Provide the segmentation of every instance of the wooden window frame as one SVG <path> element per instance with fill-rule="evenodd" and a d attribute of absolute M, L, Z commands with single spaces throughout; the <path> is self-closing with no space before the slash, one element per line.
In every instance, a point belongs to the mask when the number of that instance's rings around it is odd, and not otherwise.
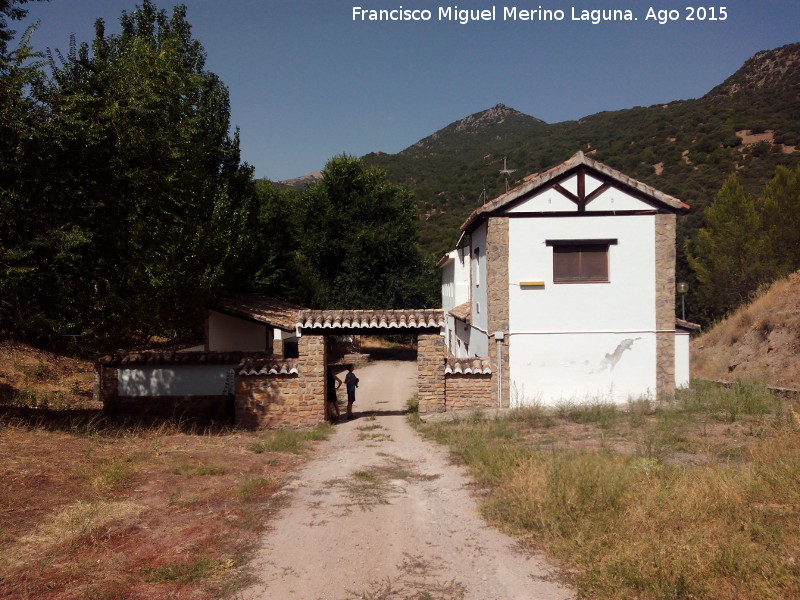
<path fill-rule="evenodd" d="M 618 244 L 616 239 L 564 239 L 562 240 L 546 240 L 546 245 L 553 248 L 553 280 L 554 284 L 610 283 L 609 246 Z M 583 258 L 582 247 L 588 251 L 591 247 L 592 254 L 602 252 L 605 258 L 604 271 L 601 275 L 590 275 L 583 273 Z M 560 274 L 565 268 L 558 265 L 558 256 L 568 253 L 572 255 L 577 251 L 578 269 L 578 276 L 567 278 Z"/>

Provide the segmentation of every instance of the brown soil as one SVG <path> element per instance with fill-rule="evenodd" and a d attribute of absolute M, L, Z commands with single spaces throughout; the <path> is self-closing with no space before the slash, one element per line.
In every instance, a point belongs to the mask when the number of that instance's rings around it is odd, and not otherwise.
<path fill-rule="evenodd" d="M 299 466 L 309 456 L 284 452 L 256 453 L 251 449 L 267 435 L 235 431 L 185 431 L 178 423 L 122 424 L 108 422 L 92 400 L 92 363 L 6 342 L 0 345 L 0 455 L 4 457 L 0 469 L 0 598 L 20 599 L 210 599 L 246 584 L 245 559 L 277 506 L 271 498 L 281 487 L 287 474 Z"/>
<path fill-rule="evenodd" d="M 691 372 L 694 377 L 731 380 L 744 378 L 763 379 L 770 385 L 800 389 L 800 272 L 796 272 L 787 278 L 774 283 L 767 291 L 748 304 L 742 307 L 708 331 L 691 342 Z"/>

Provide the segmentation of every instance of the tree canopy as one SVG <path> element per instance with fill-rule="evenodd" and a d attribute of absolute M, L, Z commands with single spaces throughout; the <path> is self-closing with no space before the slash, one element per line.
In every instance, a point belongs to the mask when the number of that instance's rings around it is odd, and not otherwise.
<path fill-rule="evenodd" d="M 14 309 L 2 312 L 0 327 L 34 338 L 47 338 L 55 345 L 112 344 L 131 339 L 145 340 L 154 333 L 179 333 L 193 324 L 204 301 L 232 280 L 253 219 L 255 194 L 250 167 L 240 162 L 238 134 L 230 135 L 228 91 L 216 75 L 204 70 L 205 54 L 201 44 L 192 37 L 184 6 L 176 7 L 170 16 L 147 0 L 131 14 L 122 13 L 120 35 L 106 35 L 104 22 L 98 19 L 93 44 L 72 45 L 67 55 L 49 53 L 50 77 L 36 86 L 17 123 L 24 131 L 26 115 L 36 119 L 4 154 L 12 156 L 16 172 L 3 188 L 0 212 L 0 254 L 4 268 L 0 280 L 5 304 Z"/>

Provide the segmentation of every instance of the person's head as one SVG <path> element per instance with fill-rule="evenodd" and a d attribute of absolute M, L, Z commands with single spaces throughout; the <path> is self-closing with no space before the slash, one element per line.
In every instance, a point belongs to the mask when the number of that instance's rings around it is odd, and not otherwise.
<path fill-rule="evenodd" d="M 347 370 L 350 372 L 353 372 L 354 368 L 354 365 L 350 364 L 347 366 Z"/>

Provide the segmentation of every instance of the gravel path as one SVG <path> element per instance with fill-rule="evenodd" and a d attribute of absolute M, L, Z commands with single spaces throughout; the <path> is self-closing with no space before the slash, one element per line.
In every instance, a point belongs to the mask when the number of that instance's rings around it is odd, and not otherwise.
<path fill-rule="evenodd" d="M 279 512 L 250 567 L 260 582 L 238 596 L 243 600 L 344 600 L 348 599 L 403 600 L 558 600 L 572 598 L 572 592 L 555 582 L 556 571 L 541 558 L 518 548 L 512 539 L 486 525 L 477 514 L 477 504 L 470 492 L 470 483 L 462 469 L 449 463 L 445 449 L 420 437 L 407 423 L 403 414 L 407 399 L 416 392 L 416 362 L 379 362 L 356 371 L 360 379 L 354 421 L 341 421 L 332 437 L 322 445 L 319 455 L 295 476 L 286 488 L 287 506 Z"/>

